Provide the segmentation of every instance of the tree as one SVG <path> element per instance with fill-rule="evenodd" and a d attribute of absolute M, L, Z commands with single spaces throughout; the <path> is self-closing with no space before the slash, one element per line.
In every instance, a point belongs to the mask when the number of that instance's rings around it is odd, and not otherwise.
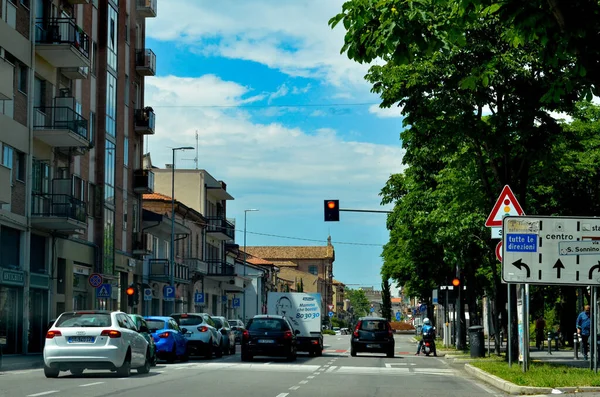
<path fill-rule="evenodd" d="M 359 317 L 366 316 L 369 312 L 370 307 L 370 303 L 365 293 L 362 289 L 352 289 L 348 288 L 346 291 L 354 317 Z"/>
<path fill-rule="evenodd" d="M 303 279 L 301 278 L 299 283 L 296 283 L 296 288 L 297 292 L 304 292 L 303 289 Z"/>
<path fill-rule="evenodd" d="M 392 305 L 389 278 L 384 274 L 382 284 L 382 292 L 381 290 L 382 300 L 381 313 L 384 318 L 388 321 L 392 321 Z"/>

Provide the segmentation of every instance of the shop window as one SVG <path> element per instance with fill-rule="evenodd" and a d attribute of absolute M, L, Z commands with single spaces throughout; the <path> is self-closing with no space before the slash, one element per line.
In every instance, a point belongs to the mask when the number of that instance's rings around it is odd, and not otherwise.
<path fill-rule="evenodd" d="M 18 269 L 21 267 L 20 258 L 20 253 L 21 231 L 5 226 L 1 226 L 0 231 L 0 266 L 11 269 Z"/>

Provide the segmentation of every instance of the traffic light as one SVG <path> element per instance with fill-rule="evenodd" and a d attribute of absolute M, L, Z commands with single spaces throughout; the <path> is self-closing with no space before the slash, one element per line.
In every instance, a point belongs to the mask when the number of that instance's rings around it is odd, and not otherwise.
<path fill-rule="evenodd" d="M 139 295 L 138 289 L 136 285 L 132 283 L 126 290 L 126 292 L 128 300 L 128 306 L 131 306 L 129 307 L 135 306 L 138 302 Z"/>
<path fill-rule="evenodd" d="M 339 200 L 324 200 L 324 221 L 328 222 L 329 221 L 339 221 Z"/>
<path fill-rule="evenodd" d="M 455 287 L 459 287 L 460 285 L 460 279 L 458 278 L 454 278 L 452 281 L 452 285 Z"/>

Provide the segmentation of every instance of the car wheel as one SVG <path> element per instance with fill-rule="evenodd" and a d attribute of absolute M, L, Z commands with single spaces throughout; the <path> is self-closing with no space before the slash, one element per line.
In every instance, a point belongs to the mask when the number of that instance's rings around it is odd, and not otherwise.
<path fill-rule="evenodd" d="M 119 377 L 129 377 L 131 373 L 131 353 L 132 352 L 128 351 L 121 367 L 118 368 L 116 372 Z"/>
<path fill-rule="evenodd" d="M 223 355 L 224 347 L 222 341 L 221 343 L 217 348 L 215 354 L 217 358 L 221 358 Z"/>
<path fill-rule="evenodd" d="M 252 355 L 249 354 L 243 351 L 241 353 L 241 360 L 246 362 L 251 361 L 252 361 L 253 358 Z"/>
<path fill-rule="evenodd" d="M 82 369 L 70 369 L 71 374 L 74 376 L 80 376 L 82 375 L 84 370 Z"/>
<path fill-rule="evenodd" d="M 393 349 L 387 352 L 387 357 L 389 358 L 393 358 L 394 356 L 394 351 Z"/>
<path fill-rule="evenodd" d="M 358 354 L 357 353 L 354 347 L 351 347 L 351 349 L 350 353 L 352 357 L 354 357 Z"/>
<path fill-rule="evenodd" d="M 149 352 L 147 352 L 145 361 L 143 366 L 138 368 L 137 369 L 138 374 L 148 374 L 150 371 L 151 364 L 149 354 L 150 356 Z"/>
<path fill-rule="evenodd" d="M 58 378 L 60 372 L 58 369 L 54 369 L 44 365 L 44 374 L 46 377 L 47 378 Z"/>
<path fill-rule="evenodd" d="M 189 361 L 189 350 L 186 346 L 184 353 L 180 358 L 181 363 L 182 362 L 186 362 Z"/>
<path fill-rule="evenodd" d="M 154 351 L 151 362 L 151 366 L 153 367 L 157 365 L 158 357 L 155 349 Z"/>
<path fill-rule="evenodd" d="M 321 344 L 316 352 L 317 357 L 318 356 L 322 356 L 323 354 L 323 347 Z"/>

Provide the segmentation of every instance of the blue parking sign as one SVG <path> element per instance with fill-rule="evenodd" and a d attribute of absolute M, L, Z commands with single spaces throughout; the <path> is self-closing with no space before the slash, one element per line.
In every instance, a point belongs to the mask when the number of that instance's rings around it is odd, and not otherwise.
<path fill-rule="evenodd" d="M 175 287 L 167 285 L 166 284 L 163 288 L 163 297 L 164 301 L 174 301 L 175 299 Z"/>
<path fill-rule="evenodd" d="M 194 294 L 194 303 L 197 304 L 203 304 L 204 302 L 204 293 L 198 292 Z"/>
<path fill-rule="evenodd" d="M 240 306 L 240 298 L 233 298 L 232 301 L 232 307 L 235 308 L 239 308 Z"/>

